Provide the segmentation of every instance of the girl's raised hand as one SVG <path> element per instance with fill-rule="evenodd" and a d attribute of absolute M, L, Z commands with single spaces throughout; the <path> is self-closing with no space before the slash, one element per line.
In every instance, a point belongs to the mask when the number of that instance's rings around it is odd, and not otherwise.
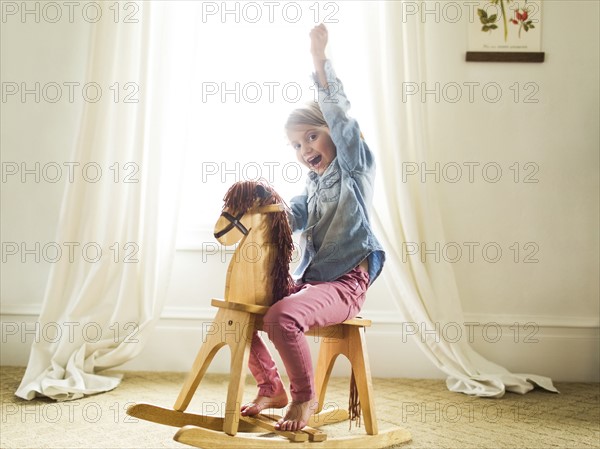
<path fill-rule="evenodd" d="M 316 26 L 312 29 L 310 33 L 311 43 L 311 52 L 314 58 L 325 60 L 325 50 L 328 40 L 328 33 L 327 29 L 324 24 L 321 23 L 320 25 Z"/>

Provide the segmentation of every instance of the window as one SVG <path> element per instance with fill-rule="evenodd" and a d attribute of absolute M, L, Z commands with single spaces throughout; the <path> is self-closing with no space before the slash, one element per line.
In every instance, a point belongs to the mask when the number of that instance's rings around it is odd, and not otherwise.
<path fill-rule="evenodd" d="M 185 97 L 178 99 L 178 115 L 171 120 L 187 120 L 189 127 L 186 142 L 186 166 L 180 211 L 177 249 L 200 249 L 204 241 L 213 244 L 212 228 L 221 210 L 223 195 L 234 182 L 261 177 L 267 179 L 286 201 L 303 190 L 307 170 L 297 162 L 294 151 L 288 144 L 283 128 L 286 118 L 293 108 L 316 98 L 308 32 L 319 22 L 329 17 L 330 43 L 327 54 L 336 61 L 336 66 L 350 95 L 352 103 L 364 111 L 370 93 L 364 90 L 364 72 L 357 57 L 368 40 L 363 32 L 363 2 L 275 2 L 273 21 L 268 20 L 268 13 L 264 10 L 262 19 L 253 24 L 250 20 L 251 9 L 267 3 L 245 2 L 177 2 L 180 8 L 185 8 L 184 17 L 179 23 L 193 21 L 195 50 L 188 50 L 190 42 L 172 50 L 180 53 L 175 59 L 184 58 L 192 73 Z M 301 19 L 296 22 L 282 18 L 281 12 L 286 6 L 290 15 L 292 7 L 301 9 Z M 236 4 L 243 14 L 206 14 L 205 8 L 227 8 L 235 12 Z M 187 34 L 187 28 L 183 26 L 170 32 Z"/>
<path fill-rule="evenodd" d="M 289 24 L 247 24 L 235 23 L 198 24 L 193 83 L 189 88 L 189 97 L 181 99 L 181 114 L 189 123 L 184 184 L 179 217 L 178 249 L 199 249 L 205 241 L 214 242 L 212 228 L 221 210 L 223 197 L 229 186 L 238 181 L 265 178 L 287 200 L 302 192 L 306 177 L 306 169 L 297 162 L 294 151 L 288 144 L 283 127 L 289 111 L 316 96 L 311 75 L 312 61 L 308 50 L 309 44 L 306 25 L 296 26 Z"/>

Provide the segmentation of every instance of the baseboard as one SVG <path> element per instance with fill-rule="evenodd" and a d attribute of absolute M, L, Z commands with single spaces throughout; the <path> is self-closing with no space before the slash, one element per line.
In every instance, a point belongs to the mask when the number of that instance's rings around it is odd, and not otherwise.
<path fill-rule="evenodd" d="M 464 321 L 469 324 L 469 334 L 463 335 L 482 355 L 514 372 L 545 375 L 557 381 L 599 382 L 600 350 L 599 329 L 596 318 L 566 317 L 495 316 L 469 314 Z M 414 324 L 401 322 L 387 311 L 372 311 L 368 317 L 373 323 L 366 333 L 372 376 L 377 377 L 442 378 L 446 375 L 434 366 L 420 349 L 417 339 L 427 337 L 427 329 L 423 335 Z M 211 308 L 189 310 L 181 308 L 166 308 L 146 347 L 137 358 L 121 366 L 122 370 L 188 371 L 202 341 L 204 330 L 215 314 Z M 14 332 L 14 328 L 30 330 L 34 327 L 39 310 L 34 312 L 34 308 L 11 307 L 4 305 L 0 317 L 2 332 L 2 350 L 0 354 L 0 364 L 22 366 L 27 364 L 31 343 L 35 337 L 31 333 L 23 335 Z M 228 373 L 229 369 L 228 349 L 219 351 L 208 372 Z M 336 363 L 333 375 L 346 375 L 349 371 L 349 365 L 345 359 Z M 458 338 L 451 326 L 442 331 L 451 339 Z M 310 336 L 313 357 L 316 357 L 318 342 Z"/>

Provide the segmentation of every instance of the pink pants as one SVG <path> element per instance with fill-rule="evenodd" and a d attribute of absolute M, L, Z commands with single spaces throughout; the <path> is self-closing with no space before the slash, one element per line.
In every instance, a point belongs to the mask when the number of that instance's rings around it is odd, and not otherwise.
<path fill-rule="evenodd" d="M 264 329 L 280 354 L 290 380 L 290 390 L 293 401 L 305 402 L 315 397 L 314 378 L 310 350 L 304 333 L 310 328 L 317 326 L 326 326 L 340 323 L 357 315 L 363 305 L 369 282 L 369 274 L 361 268 L 356 268 L 332 282 L 311 282 L 298 285 L 295 292 L 275 303 L 263 318 Z M 283 384 L 272 356 L 256 330 L 253 335 L 249 360 L 249 367 L 259 387 L 259 396 L 274 397 L 284 391 Z"/>

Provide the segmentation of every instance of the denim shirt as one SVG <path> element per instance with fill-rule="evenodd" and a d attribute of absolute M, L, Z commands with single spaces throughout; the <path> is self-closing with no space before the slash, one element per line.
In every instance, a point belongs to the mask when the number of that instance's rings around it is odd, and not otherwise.
<path fill-rule="evenodd" d="M 301 260 L 294 274 L 294 278 L 305 282 L 318 281 L 332 281 L 349 272 L 363 260 L 368 257 L 370 284 L 376 279 L 383 268 L 385 252 L 372 231 L 369 218 L 374 185 L 375 163 L 372 153 L 362 138 L 357 121 L 346 115 L 350 104 L 329 60 L 325 60 L 325 71 L 329 87 L 325 90 L 318 82 L 315 73 L 313 77 L 318 88 L 318 102 L 328 126 L 337 153 L 335 158 L 321 176 L 313 171 L 309 172 L 303 193 L 291 199 L 289 219 L 293 231 L 302 231 L 300 236 Z"/>

